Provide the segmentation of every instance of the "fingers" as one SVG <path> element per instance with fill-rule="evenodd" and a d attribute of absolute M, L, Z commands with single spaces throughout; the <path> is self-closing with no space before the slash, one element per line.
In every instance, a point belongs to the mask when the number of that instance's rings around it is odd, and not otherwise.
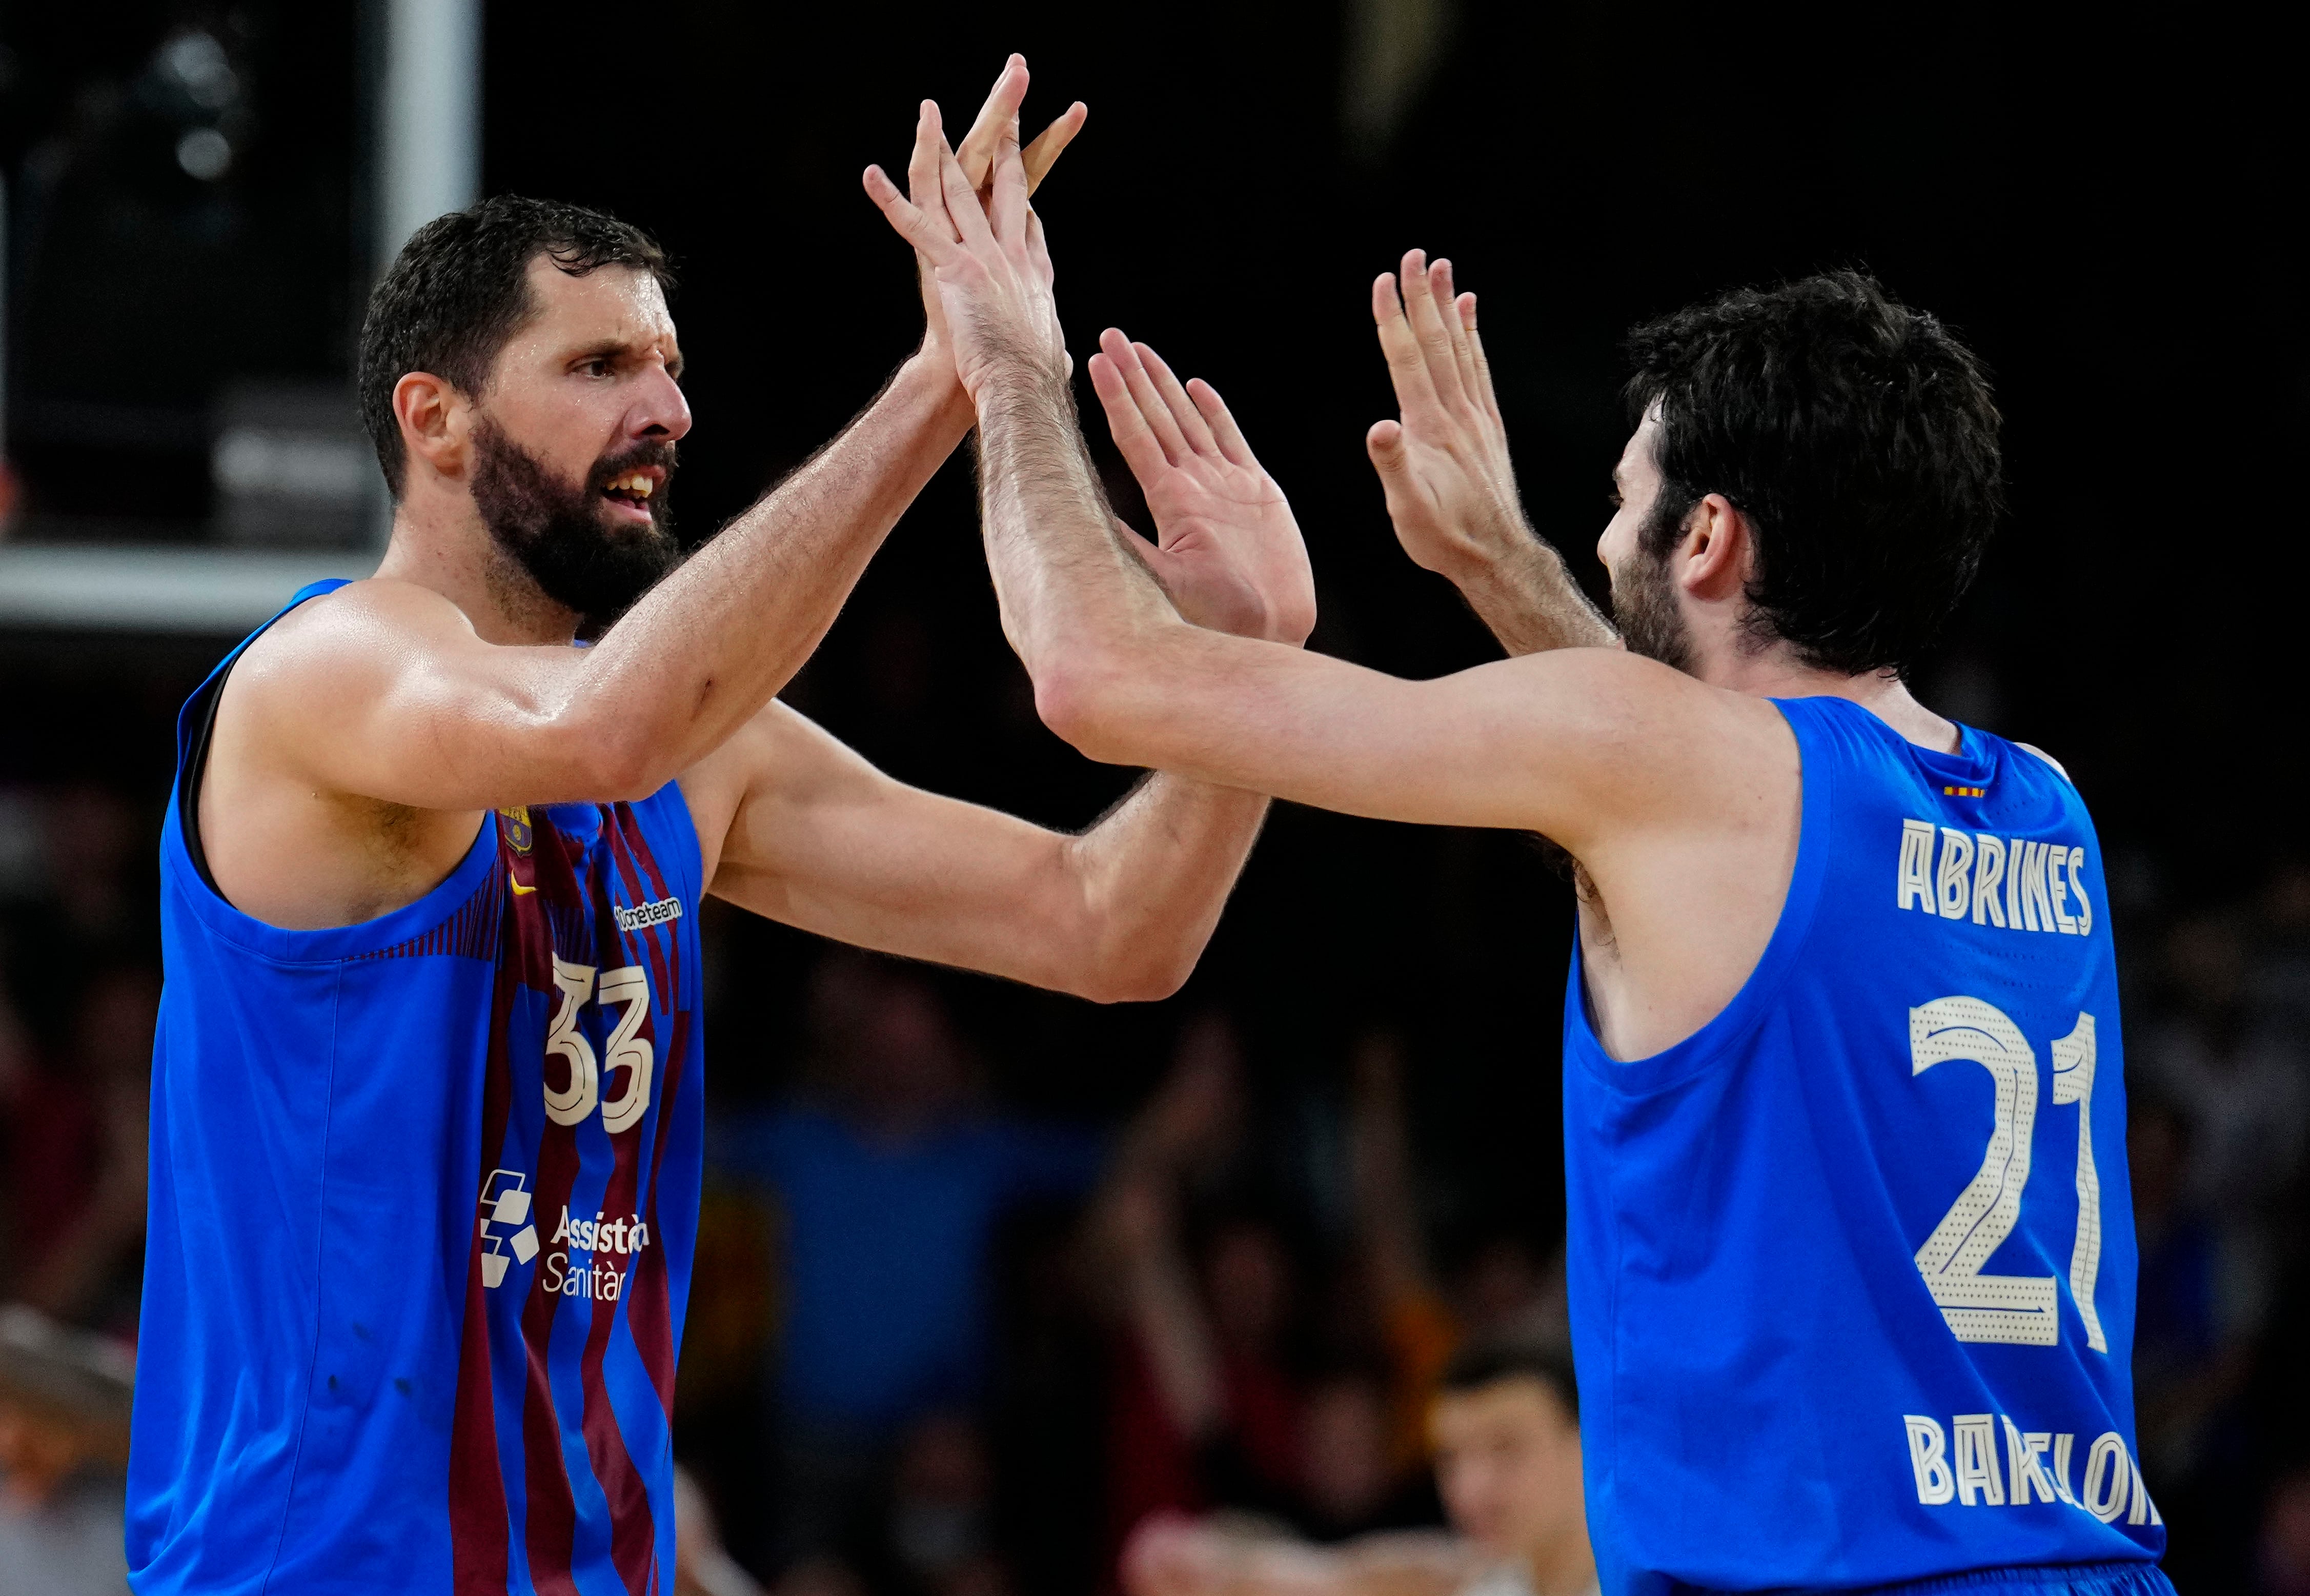
<path fill-rule="evenodd" d="M 1088 114 L 1087 107 L 1078 100 L 1022 151 L 1022 165 L 1025 172 L 1028 194 L 1031 196 L 1062 153 L 1084 126 Z"/>
<path fill-rule="evenodd" d="M 1424 252 L 1417 249 L 1406 252 L 1401 265 L 1401 288 L 1405 314 L 1428 369 L 1431 384 L 1438 398 L 1448 403 L 1463 397 L 1456 360 L 1449 333 L 1437 308 L 1435 290 L 1431 284 Z"/>
<path fill-rule="evenodd" d="M 1188 380 L 1185 391 L 1211 429 L 1221 453 L 1233 464 L 1258 470 L 1256 458 L 1224 402 L 1211 386 L 1200 377 Z"/>
<path fill-rule="evenodd" d="M 1092 384 L 1107 416 L 1111 435 L 1128 466 L 1143 485 L 1159 474 L 1170 462 L 1133 396 L 1116 358 L 1104 351 L 1090 359 L 1089 369 Z M 1122 344 L 1121 334 L 1111 331 L 1101 341 L 1110 337 Z"/>
<path fill-rule="evenodd" d="M 1429 275 L 1429 285 L 1435 296 L 1437 316 L 1453 351 L 1455 368 L 1463 396 L 1480 403 L 1477 371 L 1454 288 L 1452 265 L 1448 259 L 1439 259 L 1432 264 Z"/>
<path fill-rule="evenodd" d="M 961 251 L 943 214 L 934 216 L 906 199 L 879 166 L 869 166 L 863 175 L 864 186 L 870 199 L 880 208 L 896 232 L 937 265 L 952 259 Z"/>
<path fill-rule="evenodd" d="M 1367 450 L 1376 468 L 1385 479 L 1399 475 L 1406 468 L 1407 459 L 1401 424 L 1393 420 L 1383 420 L 1371 426 L 1367 436 Z"/>
<path fill-rule="evenodd" d="M 1134 343 L 1132 346 L 1151 377 L 1155 392 L 1169 412 L 1187 446 L 1197 453 L 1206 455 L 1218 452 L 1216 440 L 1202 412 L 1194 405 L 1173 371 L 1149 345 Z"/>
<path fill-rule="evenodd" d="M 940 143 L 940 185 L 949 219 L 966 250 L 991 247 L 994 238 L 978 200 L 977 191 L 964 173 L 957 159 L 942 136 Z"/>
<path fill-rule="evenodd" d="M 925 100 L 918 109 L 917 130 L 908 165 L 908 194 L 911 203 L 942 226 L 948 238 L 956 236 L 947 219 L 939 175 L 941 154 L 940 120 L 935 102 Z"/>
<path fill-rule="evenodd" d="M 1192 451 L 1168 404 L 1161 397 L 1142 360 L 1146 346 L 1131 343 L 1117 329 L 1109 328 L 1100 335 L 1101 351 L 1119 369 L 1131 399 L 1169 464 L 1184 463 Z"/>
<path fill-rule="evenodd" d="M 1419 405 L 1436 402 L 1435 386 L 1417 339 L 1406 317 L 1394 273 L 1382 273 L 1373 284 L 1373 312 L 1381 346 L 1401 409 L 1408 412 Z"/>
<path fill-rule="evenodd" d="M 1029 85 L 1029 76 L 1024 56 L 1015 52 L 1010 56 L 957 152 L 957 159 L 975 191 L 986 185 L 999 136 L 1003 127 L 1016 121 Z"/>
<path fill-rule="evenodd" d="M 1492 421 L 1498 424 L 1501 420 L 1495 390 L 1478 328 L 1477 297 L 1473 292 L 1460 295 L 1455 307 L 1472 360 L 1475 375 L 1477 397 Z"/>
<path fill-rule="evenodd" d="M 997 135 L 993 172 L 991 213 L 996 238 L 1006 241 L 1022 240 L 1027 213 L 1027 188 L 1020 155 L 1019 127 L 1015 119 L 1005 123 Z"/>

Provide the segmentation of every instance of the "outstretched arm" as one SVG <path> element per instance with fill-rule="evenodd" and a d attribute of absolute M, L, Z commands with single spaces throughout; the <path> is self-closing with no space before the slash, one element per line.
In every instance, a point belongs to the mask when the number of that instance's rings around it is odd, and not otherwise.
<path fill-rule="evenodd" d="M 1535 535 L 1523 514 L 1497 398 L 1477 325 L 1476 295 L 1454 293 L 1451 264 L 1414 250 L 1403 256 L 1400 274 L 1381 274 L 1373 284 L 1373 313 L 1402 416 L 1375 423 L 1366 438 L 1399 540 L 1414 562 L 1451 580 L 1511 656 L 1564 647 L 1618 646 L 1617 634 L 1575 582 L 1559 551 Z"/>
<path fill-rule="evenodd" d="M 1793 857 L 1800 773 L 1790 727 L 1769 701 L 1704 685 L 1657 662 L 1613 648 L 1561 648 L 1486 665 L 1435 681 L 1409 682 L 1290 647 L 1187 625 L 1104 511 L 1068 399 L 1040 225 L 1027 208 L 1016 160 L 1004 156 L 987 213 L 951 160 L 942 163 L 944 217 L 928 218 L 885 181 L 869 183 L 892 222 L 930 256 L 956 341 L 958 371 L 980 416 L 983 526 L 1006 632 L 1029 668 L 1045 722 L 1092 759 L 1138 764 L 1370 817 L 1540 831 L 1565 846 L 1585 866 L 1610 913 L 1627 978 L 1615 989 L 1606 1039 L 1646 1053 L 1692 1034 L 1752 968 Z M 1185 445 L 1255 471 L 1232 418 L 1207 384 L 1160 395 L 1173 421 L 1192 409 L 1204 424 Z M 1139 356 L 1119 334 L 1107 337 L 1090 370 L 1112 413 Z M 1139 373 L 1159 391 L 1163 372 Z"/>
<path fill-rule="evenodd" d="M 1191 973 L 1261 825 L 1265 798 L 1159 775 L 1148 779 L 1089 831 L 1073 836 L 894 780 L 796 712 L 775 702 L 682 781 L 700 836 L 712 893 L 770 918 L 853 944 L 980 971 L 1107 1002 L 1168 997 Z"/>

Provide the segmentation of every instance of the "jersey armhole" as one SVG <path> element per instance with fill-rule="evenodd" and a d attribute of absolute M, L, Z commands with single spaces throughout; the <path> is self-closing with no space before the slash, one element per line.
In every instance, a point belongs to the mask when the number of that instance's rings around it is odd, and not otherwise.
<path fill-rule="evenodd" d="M 224 684 L 238 659 L 237 653 L 196 691 L 193 704 L 196 714 L 178 784 L 178 822 L 185 850 L 201 881 L 221 898 L 207 861 L 198 821 L 199 800 L 204 779 L 205 767 Z"/>
<path fill-rule="evenodd" d="M 290 612 L 313 597 L 324 595 L 350 584 L 343 578 L 326 578 L 300 586 L 285 605 L 238 645 L 187 701 L 189 722 L 179 716 L 181 760 L 177 775 L 178 818 L 185 851 L 200 880 L 221 901 L 229 902 L 217 886 L 208 862 L 198 823 L 198 803 L 224 684 L 248 648 Z"/>
<path fill-rule="evenodd" d="M 2063 766 L 2045 750 L 2025 742 L 2016 742 L 2014 745 L 2041 760 L 2065 780 L 2074 786 L 2074 782 Z"/>

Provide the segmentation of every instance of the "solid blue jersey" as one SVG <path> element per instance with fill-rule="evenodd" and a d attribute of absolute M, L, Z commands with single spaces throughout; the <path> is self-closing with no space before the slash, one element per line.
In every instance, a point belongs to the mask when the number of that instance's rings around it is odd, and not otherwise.
<path fill-rule="evenodd" d="M 142 1596 L 257 1592 L 671 1592 L 675 1559 L 669 1414 L 696 1228 L 700 1177 L 699 848 L 681 793 L 671 785 L 640 803 L 556 805 L 491 813 L 450 876 L 414 903 L 364 924 L 316 931 L 281 930 L 238 912 L 211 885 L 188 827 L 216 689 L 238 649 L 188 706 L 179 728 L 178 786 L 162 837 L 164 990 L 153 1062 L 149 1236 L 129 1485 L 127 1549 Z"/>
<path fill-rule="evenodd" d="M 2127 1181 L 2118 996 L 2099 847 L 2071 784 L 2040 756 L 1969 728 L 1953 756 L 1916 748 L 1858 705 L 1828 697 L 1781 702 L 1802 762 L 1802 838 L 1785 903 L 1762 960 L 1728 1007 L 1692 1037 L 1646 1060 L 1615 1063 L 1594 1037 L 1576 958 L 1567 1000 L 1564 1080 L 1571 1295 L 1590 1522 L 1604 1590 L 1613 1596 L 1876 1585 L 1993 1568 L 2156 1560 L 2165 1534 L 2135 1463 L 2130 1370 L 2136 1259 Z"/>

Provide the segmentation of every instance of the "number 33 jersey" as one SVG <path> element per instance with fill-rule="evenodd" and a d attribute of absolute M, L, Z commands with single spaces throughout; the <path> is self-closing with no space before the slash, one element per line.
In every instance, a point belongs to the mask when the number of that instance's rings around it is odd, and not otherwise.
<path fill-rule="evenodd" d="M 702 1153 L 699 845 L 682 794 L 672 784 L 644 802 L 511 809 L 486 815 L 461 863 L 419 900 L 372 921 L 324 931 L 284 931 L 239 913 L 214 889 L 186 837 L 206 707 L 230 659 L 187 707 L 162 860 L 166 984 L 155 1049 L 148 1251 L 130 1474 L 127 1548 L 138 1592 L 645 1593 L 673 1591 L 674 1526 L 669 1418 L 696 1227 Z"/>
<path fill-rule="evenodd" d="M 1762 959 L 1730 1005 L 1693 1037 L 1651 1058 L 1617 1063 L 1594 1037 L 1576 957 L 1567 1001 L 1564 1063 L 1569 1279 L 1590 1521 L 1605 1591 L 1615 1595 L 1871 1585 L 2015 1566 L 2155 1561 L 2166 1531 L 2136 1465 L 2130 1372 L 2136 1261 L 2127 1179 L 2117 988 L 2099 846 L 2076 789 L 2047 759 L 1969 728 L 1955 755 L 1918 749 L 1856 704 L 1828 698 L 1781 702 L 1802 758 L 1802 830 L 1786 900 Z"/>

